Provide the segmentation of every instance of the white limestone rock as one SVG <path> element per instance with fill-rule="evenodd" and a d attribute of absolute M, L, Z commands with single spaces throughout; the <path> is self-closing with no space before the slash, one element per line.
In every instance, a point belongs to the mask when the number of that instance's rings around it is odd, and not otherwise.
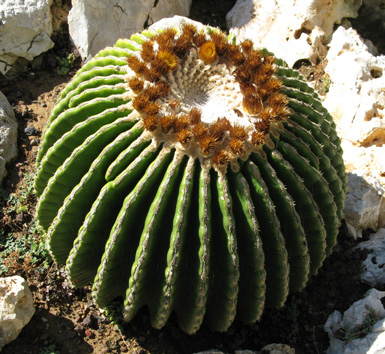
<path fill-rule="evenodd" d="M 280 344 L 275 343 L 267 345 L 261 349 L 261 354 L 295 354 L 295 349 L 294 349 L 289 346 L 285 344 Z"/>
<path fill-rule="evenodd" d="M 330 339 L 330 345 L 326 353 L 329 354 L 380 354 L 385 352 L 385 310 L 382 304 L 381 299 L 385 296 L 385 292 L 382 292 L 375 289 L 371 289 L 365 295 L 364 299 L 357 301 L 342 315 L 339 311 L 334 311 L 328 318 L 323 328 L 327 332 Z M 366 333 L 364 337 L 361 336 Z"/>
<path fill-rule="evenodd" d="M 385 56 L 376 56 L 377 52 L 370 41 L 363 41 L 354 29 L 341 26 L 334 32 L 327 57 L 328 63 L 325 70 L 331 79 L 330 87 L 323 103 L 332 115 L 337 127 L 338 134 L 342 139 L 343 156 L 348 178 L 348 191 L 344 211 L 344 217 L 348 224 L 350 232 L 354 237 L 360 237 L 362 230 L 369 228 L 375 230 L 385 225 L 385 143 L 385 119 L 383 119 L 385 111 L 385 97 L 384 93 L 385 81 Z"/>
<path fill-rule="evenodd" d="M 13 277 L 0 278 L 0 351 L 7 344 L 16 339 L 22 329 L 31 319 L 35 311 L 33 304 L 33 297 L 26 281 L 21 276 L 11 276 Z"/>
<path fill-rule="evenodd" d="M 337 129 L 343 140 L 344 158 L 347 171 L 353 172 L 357 170 L 365 171 L 385 187 L 385 121 L 384 117 L 385 111 L 385 97 L 384 93 L 385 81 L 385 55 L 376 56 L 376 51 L 371 42 L 362 40 L 355 30 L 351 28 L 340 27 L 334 32 L 327 57 L 328 63 L 325 70 L 331 79 L 330 89 L 325 98 L 323 103 L 332 115 L 337 125 Z"/>
<path fill-rule="evenodd" d="M 282 58 L 291 66 L 300 59 L 308 59 L 314 63 L 318 58 L 326 55 L 327 51 L 326 45 L 328 38 L 332 33 L 334 24 L 339 23 L 346 17 L 356 17 L 363 0 L 331 0 L 283 0 L 269 1 L 247 0 L 238 0 L 234 7 L 226 16 L 227 25 L 231 33 L 235 34 L 241 40 L 249 38 L 271 51 L 278 57 Z"/>
<path fill-rule="evenodd" d="M 129 0 L 120 0 L 112 2 L 108 0 L 72 0 L 72 8 L 69 13 L 68 20 L 70 36 L 74 44 L 78 49 L 80 55 L 84 59 L 94 55 L 103 48 L 114 45 L 119 38 L 128 38 L 133 34 L 142 30 L 147 26 L 165 17 L 173 15 L 188 16 L 192 0 L 159 0 L 154 8 L 154 0 L 133 1 Z"/>
<path fill-rule="evenodd" d="M 331 83 L 328 94 L 325 98 L 324 103 L 339 125 L 343 127 L 342 133 L 346 139 L 360 146 L 367 146 L 373 143 L 377 144 L 385 142 L 385 123 L 383 119 L 385 106 L 385 97 L 383 93 L 383 88 L 385 84 L 385 59 L 384 55 L 376 56 L 376 51 L 369 41 L 364 42 L 353 28 L 344 29 L 341 25 L 333 35 L 329 51 L 326 58 L 328 62 L 325 70 L 331 79 Z M 349 104 L 340 104 L 344 102 Z"/>
<path fill-rule="evenodd" d="M 385 283 L 385 228 L 381 228 L 375 233 L 371 235 L 369 241 L 361 242 L 357 247 L 361 249 L 366 249 L 370 252 L 366 258 L 363 263 L 363 270 L 361 276 L 361 280 L 366 283 L 373 287 L 382 287 Z"/>
<path fill-rule="evenodd" d="M 350 234 L 356 239 L 362 237 L 362 231 L 366 229 L 376 230 L 384 226 L 385 222 L 385 207 L 384 186 L 382 186 L 374 176 L 363 170 L 358 170 L 347 173 L 347 191 L 343 213 L 344 213 L 344 218 L 348 226 Z"/>
<path fill-rule="evenodd" d="M 190 11 L 192 0 L 175 0 L 171 1 L 163 0 L 158 1 L 156 6 L 152 8 L 149 14 L 149 18 L 147 22 L 148 25 L 151 25 L 160 20 L 168 17 L 172 15 L 188 16 Z"/>
<path fill-rule="evenodd" d="M 0 186 L 3 179 L 6 174 L 6 164 L 8 163 L 17 156 L 17 123 L 11 106 L 6 98 L 0 90 Z"/>
<path fill-rule="evenodd" d="M 53 47 L 54 43 L 49 39 L 52 34 L 52 22 L 50 8 L 53 0 L 1 0 L 0 5 L 0 73 L 4 74 L 11 69 L 18 58 L 23 58 L 30 60 Z"/>

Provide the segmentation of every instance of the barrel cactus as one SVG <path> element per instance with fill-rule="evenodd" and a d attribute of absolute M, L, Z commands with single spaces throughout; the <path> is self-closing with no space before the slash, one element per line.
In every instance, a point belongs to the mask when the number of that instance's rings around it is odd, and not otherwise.
<path fill-rule="evenodd" d="M 141 307 L 148 306 L 153 327 L 163 328 L 173 310 L 182 331 L 195 333 L 204 321 L 212 330 L 225 331 L 236 317 L 249 323 L 260 319 L 264 307 L 282 307 L 290 291 L 299 291 L 316 272 L 335 244 L 343 207 L 345 179 L 340 143 L 331 117 L 322 105 L 316 93 L 305 83 L 300 75 L 266 50 L 257 48 L 250 39 L 240 42 L 217 29 L 187 22 L 174 27 L 144 31 L 103 50 L 81 68 L 61 94 L 45 130 L 37 159 L 38 171 L 34 187 L 38 196 L 37 219 L 47 233 L 50 251 L 58 264 L 65 264 L 70 279 L 75 288 L 91 284 L 94 299 L 102 307 L 118 297 L 124 297 L 124 319 L 130 321 Z"/>

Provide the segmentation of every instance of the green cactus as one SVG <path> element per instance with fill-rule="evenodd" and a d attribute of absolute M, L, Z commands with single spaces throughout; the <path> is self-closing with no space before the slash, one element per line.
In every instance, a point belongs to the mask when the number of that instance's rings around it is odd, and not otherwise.
<path fill-rule="evenodd" d="M 38 168 L 35 187 L 39 199 L 37 215 L 40 224 L 47 230 L 50 250 L 57 263 L 65 263 L 73 285 L 79 287 L 93 283 L 93 295 L 99 305 L 104 306 L 117 297 L 124 297 L 124 319 L 130 321 L 141 307 L 148 306 L 153 327 L 162 328 L 174 310 L 182 330 L 188 333 L 197 332 L 204 320 L 212 330 L 225 331 L 236 317 L 249 323 L 260 319 L 265 306 L 276 307 L 283 305 L 290 291 L 299 291 L 316 272 L 335 244 L 344 201 L 345 178 L 342 152 L 333 121 L 316 94 L 297 72 L 265 50 L 257 50 L 249 39 L 237 44 L 235 38 L 209 27 L 186 24 L 177 28 L 143 32 L 102 51 L 82 67 L 63 91 L 46 127 L 37 160 Z"/>

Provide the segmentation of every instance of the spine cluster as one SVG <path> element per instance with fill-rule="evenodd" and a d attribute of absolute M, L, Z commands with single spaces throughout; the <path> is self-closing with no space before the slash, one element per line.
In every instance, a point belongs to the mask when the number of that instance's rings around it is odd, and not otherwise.
<path fill-rule="evenodd" d="M 207 35 L 197 30 L 195 26 L 188 24 L 183 26 L 180 36 L 174 29 L 168 29 L 144 42 L 139 56 L 128 56 L 127 61 L 129 66 L 137 75 L 129 80 L 129 86 L 136 95 L 133 101 L 133 108 L 140 113 L 144 128 L 149 131 L 162 136 L 163 141 L 178 141 L 186 149 L 198 150 L 201 158 L 209 158 L 215 166 L 226 166 L 231 161 L 240 157 L 247 158 L 248 153 L 264 143 L 272 125 L 286 119 L 289 113 L 286 96 L 280 92 L 283 83 L 275 76 L 275 58 L 253 48 L 253 43 L 247 39 L 239 45 L 232 43 L 221 31 L 212 31 Z M 179 113 L 180 101 L 173 99 L 168 99 L 171 84 L 167 82 L 167 75 L 177 70 L 179 62 L 184 60 L 191 49 L 198 53 L 198 58 L 208 65 L 223 63 L 230 69 L 235 80 L 239 85 L 243 99 L 236 113 L 240 117 L 252 117 L 254 124 L 254 130 L 248 133 L 243 126 L 231 124 L 227 117 L 219 117 L 212 125 L 201 121 L 202 111 L 194 107 L 189 112 Z M 168 105 L 167 114 L 161 106 L 165 101 Z"/>

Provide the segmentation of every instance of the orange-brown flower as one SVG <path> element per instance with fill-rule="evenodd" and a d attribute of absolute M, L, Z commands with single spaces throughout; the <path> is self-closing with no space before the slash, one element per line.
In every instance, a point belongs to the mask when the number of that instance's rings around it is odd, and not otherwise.
<path fill-rule="evenodd" d="M 211 64 L 212 63 L 216 60 L 217 56 L 217 54 L 214 42 L 210 41 L 207 41 L 200 47 L 199 52 L 199 58 L 207 64 Z"/>
<path fill-rule="evenodd" d="M 168 68 L 168 69 L 172 71 L 173 70 L 177 67 L 178 61 L 177 57 L 172 53 L 167 51 L 160 51 L 158 54 L 158 58 L 163 61 Z"/>

